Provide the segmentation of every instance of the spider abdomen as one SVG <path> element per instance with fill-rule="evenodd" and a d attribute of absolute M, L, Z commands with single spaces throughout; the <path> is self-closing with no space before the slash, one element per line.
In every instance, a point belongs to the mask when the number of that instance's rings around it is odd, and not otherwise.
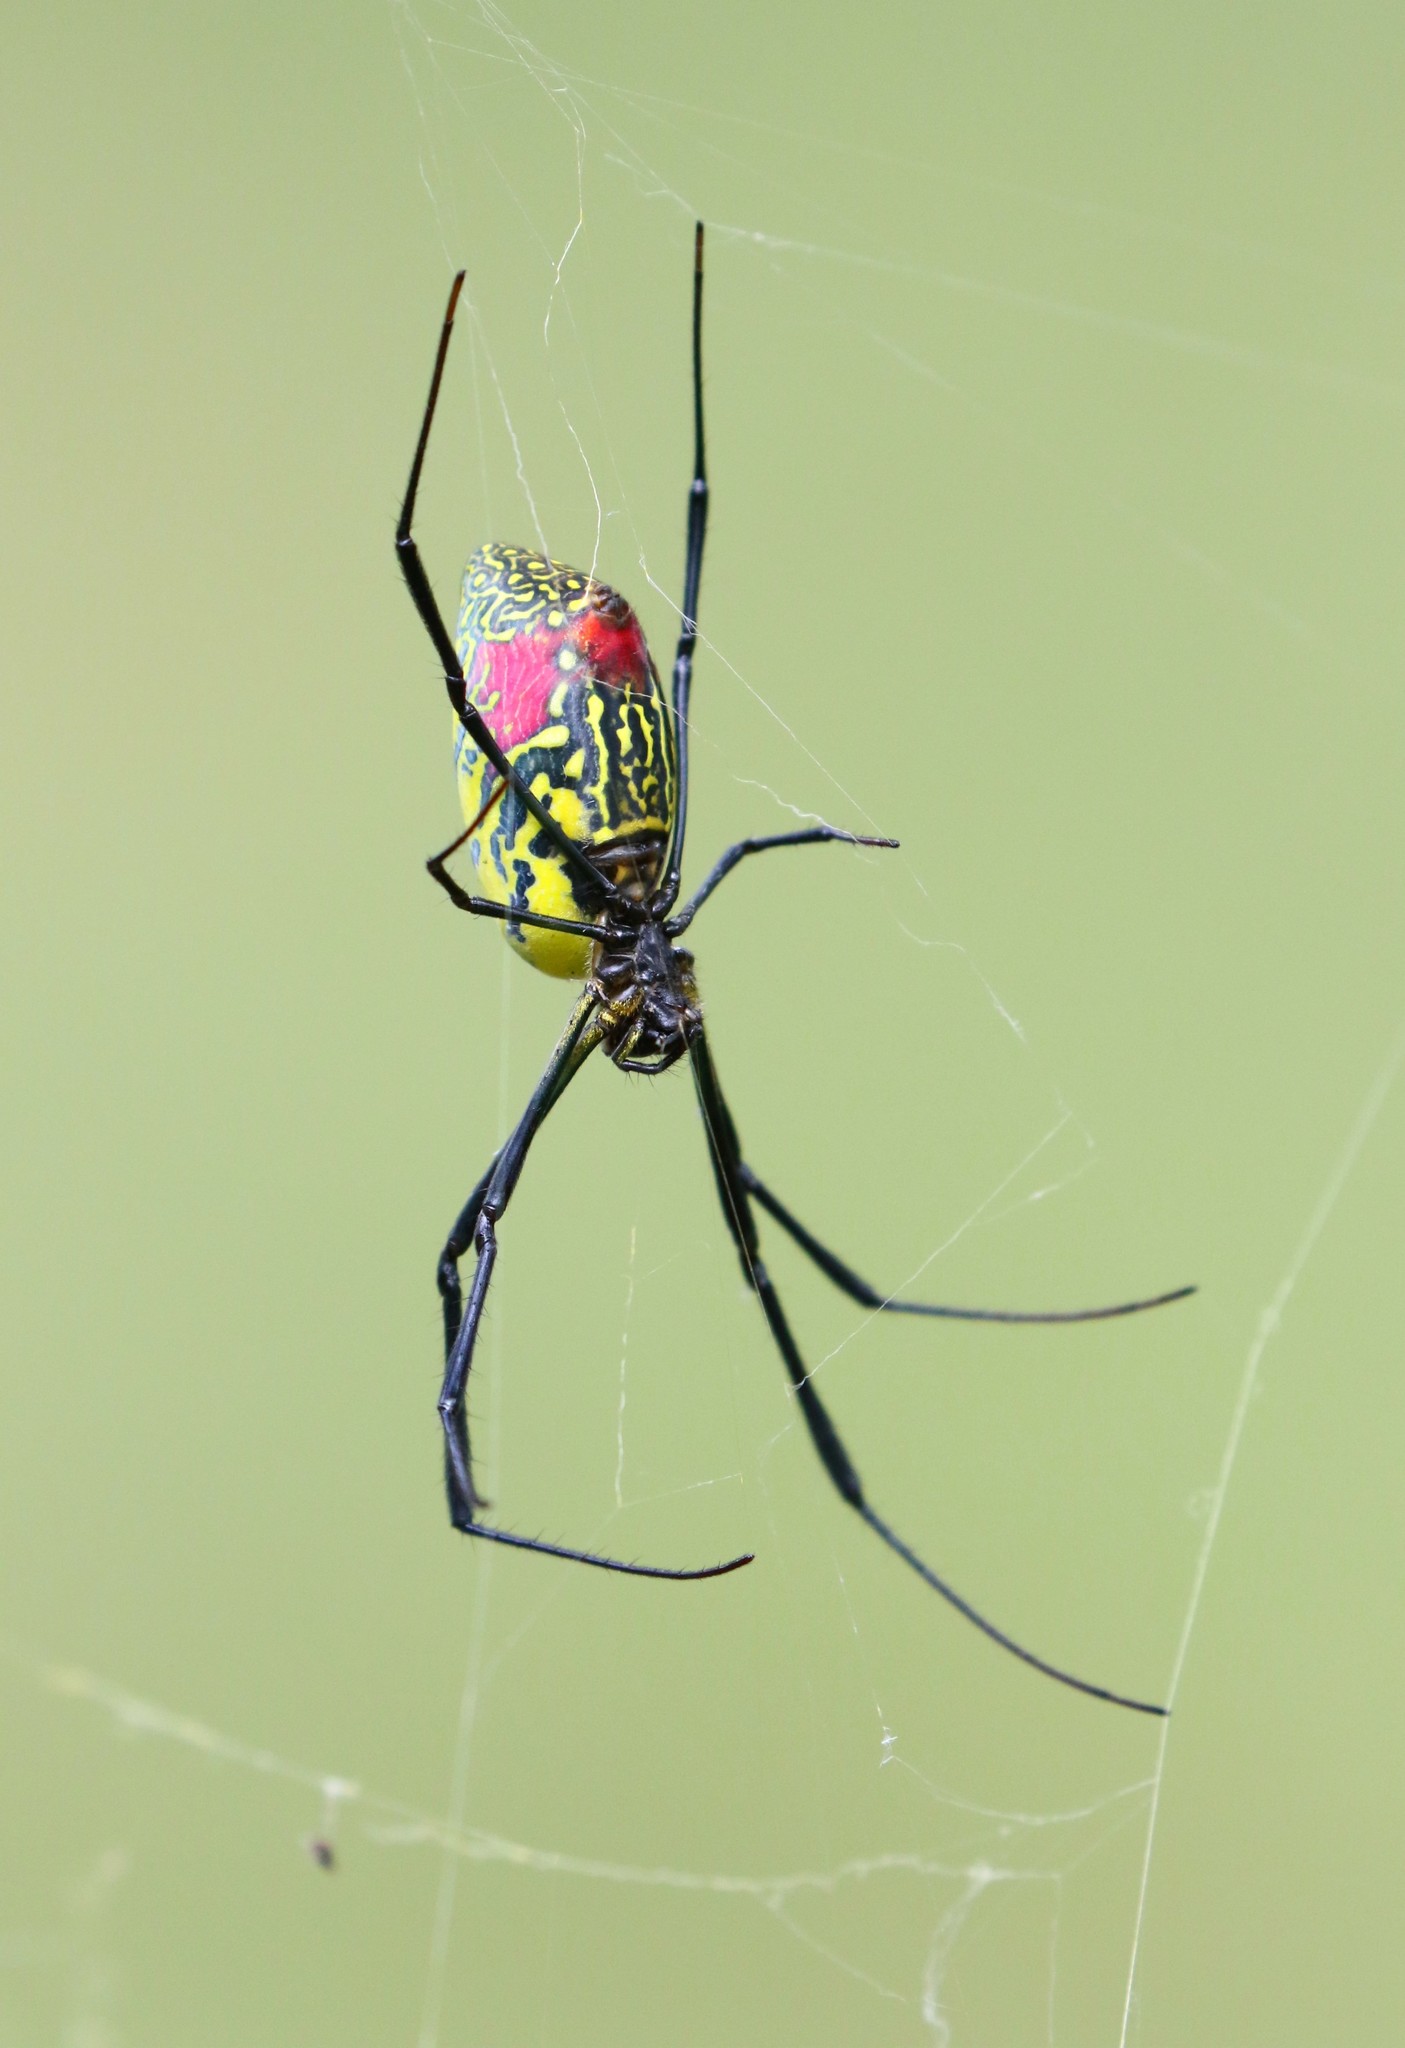
<path fill-rule="evenodd" d="M 465 568 L 456 637 L 467 693 L 510 760 L 564 831 L 620 887 L 640 898 L 654 887 L 661 873 L 674 813 L 675 749 L 670 712 L 636 615 L 620 594 L 582 572 L 515 546 L 493 543 L 480 548 Z M 493 901 L 553 917 L 592 920 L 601 908 L 580 878 L 456 720 L 455 761 L 477 891 Z M 554 975 L 582 979 L 589 969 L 590 943 L 576 936 L 508 923 L 506 936 L 535 967 Z"/>

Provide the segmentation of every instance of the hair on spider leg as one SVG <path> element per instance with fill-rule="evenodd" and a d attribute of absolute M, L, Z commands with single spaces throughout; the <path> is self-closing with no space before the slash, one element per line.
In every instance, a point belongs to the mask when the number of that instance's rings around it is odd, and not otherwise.
<path fill-rule="evenodd" d="M 474 1480 L 467 1409 L 470 1369 L 498 1252 L 497 1232 L 542 1124 L 595 1051 L 625 1074 L 655 1077 L 688 1060 L 723 1216 L 827 1479 L 875 1536 L 941 1598 L 1002 1649 L 1066 1687 L 1148 1716 L 1165 1708 L 1083 1679 L 1024 1647 L 955 1591 L 871 1505 L 850 1455 L 811 1378 L 760 1250 L 757 1210 L 779 1225 L 835 1285 L 873 1311 L 992 1323 L 1076 1323 L 1127 1316 L 1185 1298 L 1189 1287 L 1091 1308 L 1046 1311 L 967 1308 L 900 1300 L 873 1287 L 811 1233 L 749 1167 L 711 1057 L 692 954 L 676 943 L 714 891 L 744 860 L 768 851 L 826 844 L 891 850 L 897 842 L 820 823 L 744 839 L 725 850 L 679 908 L 688 811 L 691 691 L 709 500 L 702 376 L 703 225 L 693 240 L 691 319 L 692 472 L 687 493 L 683 585 L 668 696 L 628 600 L 597 577 L 506 541 L 482 545 L 464 568 L 455 634 L 450 635 L 412 533 L 416 502 L 464 274 L 451 287 L 394 543 L 405 583 L 439 660 L 453 713 L 455 767 L 466 830 L 428 868 L 457 910 L 499 922 L 511 947 L 538 970 L 584 986 L 520 1119 L 481 1175 L 446 1237 L 435 1268 L 444 1326 L 444 1368 L 439 1400 L 449 1521 L 465 1535 L 631 1577 L 694 1581 L 726 1575 L 753 1561 L 750 1552 L 701 1569 L 652 1566 L 487 1525 Z M 467 842 L 476 885 L 472 894 L 447 873 L 446 859 Z M 474 1258 L 466 1299 L 459 1263 Z"/>

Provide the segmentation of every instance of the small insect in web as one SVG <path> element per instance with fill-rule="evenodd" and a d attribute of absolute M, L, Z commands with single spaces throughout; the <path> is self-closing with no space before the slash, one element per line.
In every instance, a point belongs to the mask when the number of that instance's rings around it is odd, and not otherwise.
<path fill-rule="evenodd" d="M 1186 1297 L 1192 1287 L 1093 1309 L 1042 1312 L 977 1309 L 893 1299 L 869 1284 L 811 1234 L 747 1163 L 710 1051 L 691 953 L 677 943 L 716 888 L 745 858 L 770 850 L 834 843 L 888 849 L 898 842 L 825 825 L 743 839 L 726 850 L 679 908 L 689 783 L 689 707 L 708 504 L 701 362 L 703 225 L 696 228 L 692 300 L 693 473 L 688 493 L 681 625 L 667 699 L 635 613 L 622 595 L 589 575 L 517 546 L 490 542 L 467 562 L 455 637 L 446 627 L 412 532 L 416 500 L 464 274 L 453 281 L 396 536 L 397 557 L 416 608 L 437 652 L 455 719 L 455 763 L 466 829 L 427 866 L 458 910 L 502 922 L 508 941 L 538 970 L 585 984 L 522 1117 L 465 1202 L 437 1261 L 444 1319 L 445 1367 L 439 1400 L 450 1520 L 461 1533 L 617 1573 L 666 1580 L 713 1579 L 753 1562 L 750 1553 L 694 1570 L 641 1564 L 510 1532 L 486 1522 L 473 1475 L 465 1399 L 474 1346 L 498 1252 L 497 1233 L 536 1134 L 590 1055 L 599 1048 L 621 1071 L 658 1076 L 685 1057 L 690 1063 L 724 1219 L 783 1362 L 818 1459 L 841 1498 L 925 1583 L 996 1643 L 1042 1673 L 1081 1692 L 1148 1715 L 1166 1710 L 1084 1680 L 1026 1649 L 964 1599 L 878 1515 L 806 1367 L 760 1250 L 757 1211 L 767 1214 L 837 1287 L 870 1311 L 990 1323 L 1065 1324 L 1125 1316 Z M 478 887 L 468 892 L 447 870 L 448 858 L 467 844 Z M 458 1264 L 471 1248 L 476 1259 L 465 1305 Z"/>

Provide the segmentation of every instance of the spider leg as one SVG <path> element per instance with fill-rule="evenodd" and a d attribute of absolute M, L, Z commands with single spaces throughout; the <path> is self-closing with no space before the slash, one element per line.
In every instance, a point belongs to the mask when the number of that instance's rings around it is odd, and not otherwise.
<path fill-rule="evenodd" d="M 687 507 L 685 562 L 679 637 L 674 660 L 672 709 L 677 761 L 677 783 L 673 825 L 666 873 L 652 906 L 661 916 L 671 909 L 678 896 L 686 830 L 689 786 L 689 706 L 693 660 L 697 638 L 697 611 L 709 502 L 709 486 L 706 472 L 701 350 L 704 227 L 700 220 L 695 228 L 695 261 L 692 318 L 692 380 L 695 450 Z"/>
<path fill-rule="evenodd" d="M 465 890 L 447 871 L 446 862 L 470 835 L 474 827 L 470 826 L 447 847 L 426 861 L 427 871 L 446 893 L 456 908 L 469 913 L 519 925 L 563 932 L 598 941 L 606 934 L 601 926 L 577 920 L 563 919 L 474 896 Z"/>
<path fill-rule="evenodd" d="M 816 827 L 760 837 L 746 838 L 729 847 L 720 857 L 702 884 L 677 916 L 669 921 L 667 929 L 670 937 L 676 936 L 686 928 L 706 900 L 731 871 L 746 857 L 771 848 L 837 842 L 886 849 L 896 848 L 899 842 L 890 838 L 861 836 L 822 823 Z"/>
<path fill-rule="evenodd" d="M 1033 1653 L 991 1622 L 919 1557 L 868 1502 L 859 1475 L 806 1369 L 773 1284 L 761 1258 L 749 1187 L 735 1126 L 720 1089 L 705 1036 L 700 1031 L 689 1050 L 721 1204 L 749 1286 L 757 1296 L 782 1359 L 817 1454 L 835 1489 L 887 1546 L 906 1562 L 925 1583 L 998 1645 L 1042 1673 L 1079 1692 L 1142 1713 L 1160 1716 L 1167 1712 L 1163 1706 L 1135 1699 L 1082 1679 Z"/>
<path fill-rule="evenodd" d="M 861 1305 L 874 1310 L 958 1320 L 1012 1324 L 1058 1324 L 1077 1323 L 1121 1317 L 1185 1299 L 1198 1290 L 1191 1284 L 1150 1297 L 1083 1309 L 1048 1311 L 1018 1311 L 921 1303 L 886 1296 L 855 1273 L 845 1262 L 819 1242 L 760 1180 L 745 1162 L 739 1162 L 739 1173 L 748 1193 L 771 1215 L 833 1283 Z"/>
<path fill-rule="evenodd" d="M 450 701 L 461 724 L 504 781 L 510 783 L 557 852 L 593 889 L 617 903 L 621 894 L 565 832 L 505 754 L 475 706 L 468 700 L 461 662 L 442 615 L 412 532 L 417 495 L 464 275 L 461 270 L 453 280 L 441 331 L 424 414 L 395 536 L 397 558 L 415 607 L 438 655 Z"/>
<path fill-rule="evenodd" d="M 478 1518 L 485 1504 L 474 1483 L 466 1411 L 466 1392 L 474 1345 L 497 1255 L 496 1224 L 505 1211 L 526 1160 L 531 1141 L 602 1035 L 594 998 L 587 993 L 577 1005 L 519 1123 L 476 1186 L 460 1214 L 439 1258 L 437 1275 L 444 1316 L 446 1361 L 438 1408 L 444 1432 L 446 1489 L 451 1523 L 462 1533 L 526 1550 L 530 1550 L 629 1575 L 682 1580 L 710 1578 L 727 1573 L 753 1561 L 749 1554 L 701 1569 L 677 1569 L 637 1564 L 492 1528 Z M 472 1244 L 478 1256 L 465 1308 L 457 1263 Z"/>

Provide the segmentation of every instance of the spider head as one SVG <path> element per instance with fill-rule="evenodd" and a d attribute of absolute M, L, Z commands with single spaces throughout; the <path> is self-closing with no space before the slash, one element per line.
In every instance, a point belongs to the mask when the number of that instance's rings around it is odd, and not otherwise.
<path fill-rule="evenodd" d="M 646 916 L 636 931 L 602 946 L 592 980 L 605 1023 L 604 1050 L 623 1071 L 662 1073 L 687 1051 L 703 1022 L 691 953 L 671 943 L 660 922 Z"/>

